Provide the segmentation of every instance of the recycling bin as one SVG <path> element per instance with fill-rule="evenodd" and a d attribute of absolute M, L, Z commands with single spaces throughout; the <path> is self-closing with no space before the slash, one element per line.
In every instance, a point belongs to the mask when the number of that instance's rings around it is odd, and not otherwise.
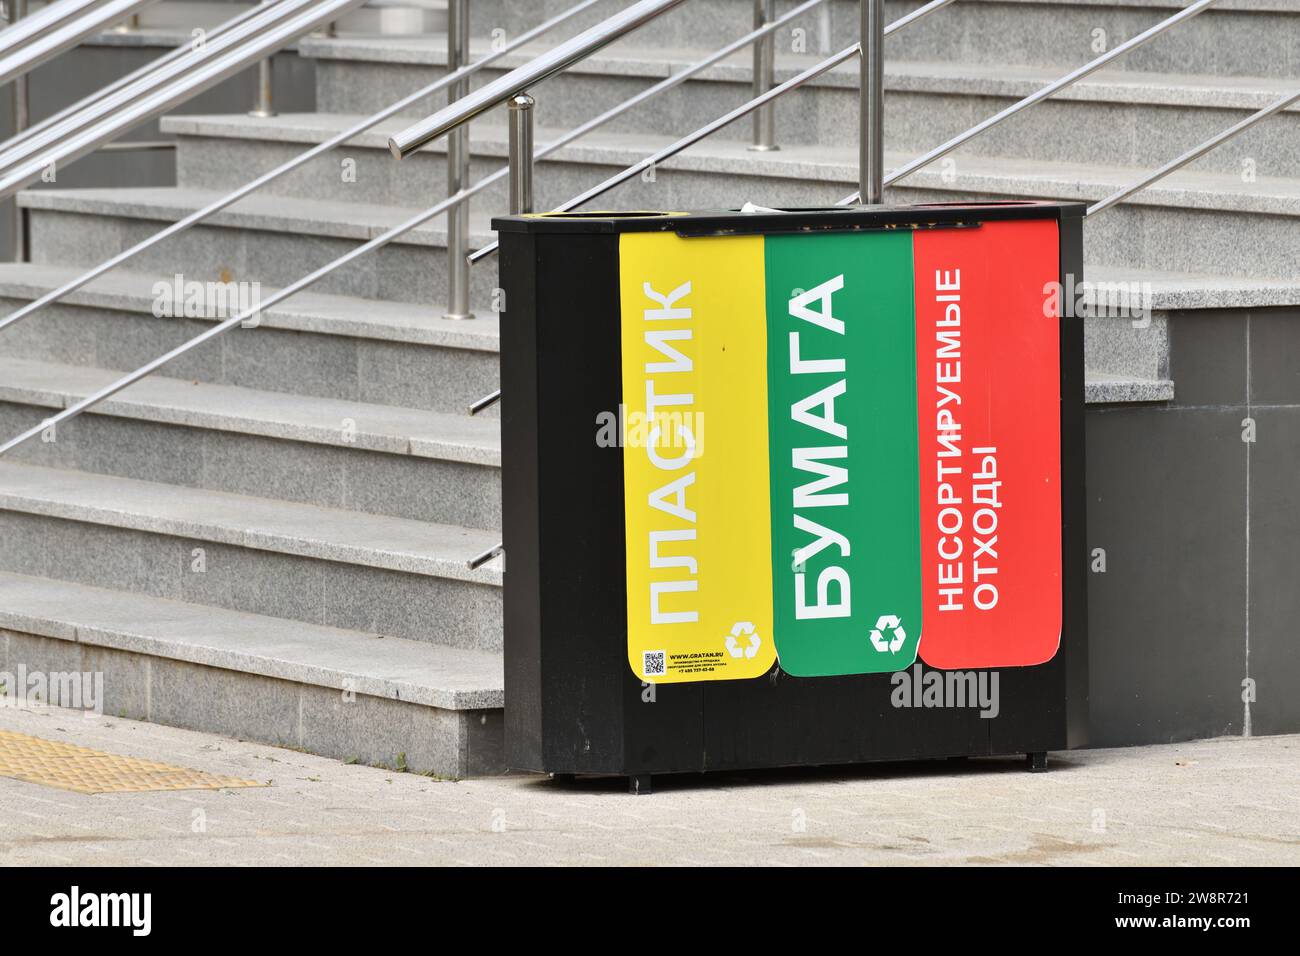
<path fill-rule="evenodd" d="M 1045 766 L 1046 753 L 1084 743 L 1087 712 L 1082 320 L 1069 297 L 1082 281 L 1082 205 L 1046 202 L 713 212 L 568 213 L 499 217 L 500 255 L 506 757 L 510 768 L 562 774 L 624 774 L 643 793 L 654 774 L 1023 753 L 1034 770 Z"/>

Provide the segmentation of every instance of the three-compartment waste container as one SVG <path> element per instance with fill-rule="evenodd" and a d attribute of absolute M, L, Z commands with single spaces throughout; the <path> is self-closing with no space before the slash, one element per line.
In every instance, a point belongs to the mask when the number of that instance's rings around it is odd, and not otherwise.
<path fill-rule="evenodd" d="M 568 213 L 504 217 L 493 222 L 500 235 L 506 756 L 509 767 L 560 774 L 620 774 L 644 792 L 652 774 L 994 754 L 1026 754 L 1037 769 L 1047 753 L 1084 742 L 1087 713 L 1083 436 L 1083 330 L 1073 294 L 1082 281 L 1081 205 L 1016 202 L 701 213 Z"/>

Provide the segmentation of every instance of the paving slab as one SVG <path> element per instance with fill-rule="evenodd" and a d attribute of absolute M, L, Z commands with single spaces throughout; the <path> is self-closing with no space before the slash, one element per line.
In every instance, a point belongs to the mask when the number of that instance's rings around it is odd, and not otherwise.
<path fill-rule="evenodd" d="M 621 780 L 594 779 L 565 784 L 532 774 L 451 782 L 357 765 L 212 735 L 55 709 L 32 711 L 0 707 L 0 728 L 270 784 L 256 789 L 170 793 L 81 795 L 14 780 L 0 780 L 0 865 L 609 865 L 1024 865 L 1043 866 L 1300 864 L 1300 737 L 1228 738 L 1159 746 L 1053 754 L 1047 773 L 1028 774 L 1020 761 L 996 759 L 661 778 L 652 796 L 628 796 Z"/>

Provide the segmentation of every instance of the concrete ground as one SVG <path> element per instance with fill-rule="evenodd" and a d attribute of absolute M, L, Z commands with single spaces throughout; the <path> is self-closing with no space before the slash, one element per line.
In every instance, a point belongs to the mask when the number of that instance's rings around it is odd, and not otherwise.
<path fill-rule="evenodd" d="M 0 862 L 7 865 L 488 864 L 844 864 L 1247 865 L 1300 863 L 1300 736 L 1219 739 L 1180 744 L 1053 755 L 1049 773 L 1028 774 L 1020 761 L 994 759 L 659 779 L 653 796 L 629 797 L 621 781 L 600 779 L 562 785 L 543 777 L 521 776 L 453 782 L 362 766 L 202 733 L 51 708 L 31 711 L 0 706 L 0 729 L 270 784 L 264 788 L 86 795 L 0 777 Z"/>

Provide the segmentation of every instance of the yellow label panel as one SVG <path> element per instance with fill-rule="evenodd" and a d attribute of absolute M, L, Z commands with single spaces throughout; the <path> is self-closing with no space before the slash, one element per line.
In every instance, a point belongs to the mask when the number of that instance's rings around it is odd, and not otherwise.
<path fill-rule="evenodd" d="M 763 237 L 691 238 L 658 232 L 620 236 L 620 276 L 629 665 L 641 679 L 654 683 L 750 678 L 765 674 L 776 660 L 772 622 L 764 258 Z"/>

